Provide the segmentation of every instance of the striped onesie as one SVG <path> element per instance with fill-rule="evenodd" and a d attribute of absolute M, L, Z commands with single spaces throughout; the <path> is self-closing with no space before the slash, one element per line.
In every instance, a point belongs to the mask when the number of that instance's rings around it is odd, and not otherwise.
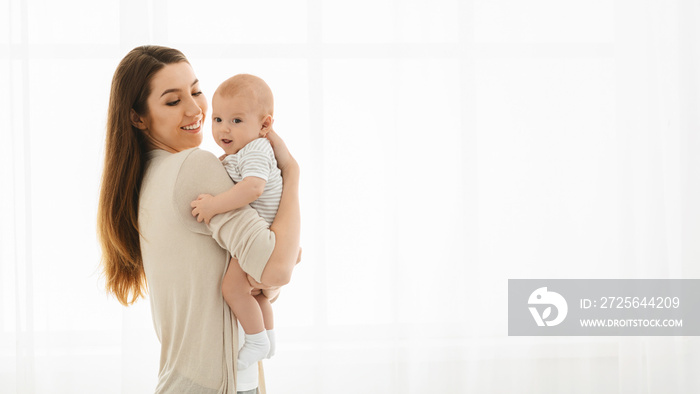
<path fill-rule="evenodd" d="M 272 223 L 277 212 L 283 188 L 281 173 L 278 167 L 274 156 L 274 152 L 269 141 L 265 138 L 258 138 L 247 144 L 235 154 L 226 156 L 223 162 L 224 167 L 233 181 L 237 183 L 250 176 L 254 176 L 265 180 L 266 184 L 263 192 L 259 198 L 250 204 L 268 224 Z"/>

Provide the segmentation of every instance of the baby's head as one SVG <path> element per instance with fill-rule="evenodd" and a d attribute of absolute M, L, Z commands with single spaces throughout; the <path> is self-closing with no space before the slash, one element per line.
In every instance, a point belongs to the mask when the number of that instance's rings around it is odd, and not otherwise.
<path fill-rule="evenodd" d="M 264 137 L 271 129 L 273 121 L 273 95 L 268 85 L 260 78 L 247 74 L 238 74 L 223 82 L 214 93 L 212 100 L 212 133 L 217 144 L 222 147 L 227 154 L 235 154 L 247 144 L 260 137 Z"/>

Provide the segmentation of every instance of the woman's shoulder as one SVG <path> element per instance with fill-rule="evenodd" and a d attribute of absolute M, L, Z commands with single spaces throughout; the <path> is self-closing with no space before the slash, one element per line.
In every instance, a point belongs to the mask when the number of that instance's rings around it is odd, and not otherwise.
<path fill-rule="evenodd" d="M 197 148 L 193 148 L 178 153 L 172 156 L 179 156 L 180 164 L 174 187 L 174 201 L 178 211 L 185 220 L 187 225 L 192 227 L 195 232 L 208 233 L 203 223 L 198 223 L 191 215 L 191 208 L 190 203 L 196 199 L 199 194 L 207 194 L 216 195 L 232 187 L 233 183 L 219 160 L 213 153 Z"/>
<path fill-rule="evenodd" d="M 181 156 L 182 164 L 184 166 L 221 166 L 221 163 L 217 157 L 212 153 L 206 150 L 197 147 L 185 150 L 176 154 Z"/>
<path fill-rule="evenodd" d="M 189 184 L 203 186 L 207 185 L 211 186 L 219 184 L 223 181 L 227 185 L 221 185 L 224 187 L 231 187 L 228 184 L 229 178 L 220 160 L 211 152 L 198 148 L 193 148 L 175 154 L 180 156 L 181 161 L 178 178 L 178 182 L 181 186 L 185 186 Z M 207 190 L 202 193 L 212 193 Z"/>
<path fill-rule="evenodd" d="M 161 163 L 169 167 L 196 166 L 220 165 L 219 159 L 215 157 L 214 154 L 205 150 L 195 147 L 175 153 L 171 153 L 161 150 L 156 150 L 149 152 L 147 157 L 149 164 L 155 162 Z"/>

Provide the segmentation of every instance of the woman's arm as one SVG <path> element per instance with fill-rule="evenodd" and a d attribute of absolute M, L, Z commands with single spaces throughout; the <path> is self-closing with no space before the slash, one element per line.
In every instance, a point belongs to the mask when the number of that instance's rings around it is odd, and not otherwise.
<path fill-rule="evenodd" d="M 287 284 L 290 280 L 292 271 L 298 260 L 299 253 L 300 231 L 299 183 L 300 171 L 298 163 L 291 155 L 285 143 L 274 131 L 270 131 L 267 136 L 274 150 L 278 166 L 282 172 L 283 190 L 278 210 L 270 229 L 275 235 L 276 242 L 272 253 L 263 271 L 260 282 L 265 285 L 274 286 L 281 286 Z"/>

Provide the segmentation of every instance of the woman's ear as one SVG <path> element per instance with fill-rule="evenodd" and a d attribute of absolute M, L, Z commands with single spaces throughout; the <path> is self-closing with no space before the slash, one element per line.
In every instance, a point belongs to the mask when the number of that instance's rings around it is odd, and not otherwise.
<path fill-rule="evenodd" d="M 145 122 L 140 115 L 139 116 L 133 108 L 130 111 L 130 119 L 133 126 L 141 130 L 146 130 L 147 126 Z"/>
<path fill-rule="evenodd" d="M 267 115 L 263 120 L 261 127 L 260 134 L 259 132 L 260 137 L 264 137 L 266 136 L 268 132 L 272 130 L 272 125 L 274 121 L 274 120 L 271 115 Z"/>

